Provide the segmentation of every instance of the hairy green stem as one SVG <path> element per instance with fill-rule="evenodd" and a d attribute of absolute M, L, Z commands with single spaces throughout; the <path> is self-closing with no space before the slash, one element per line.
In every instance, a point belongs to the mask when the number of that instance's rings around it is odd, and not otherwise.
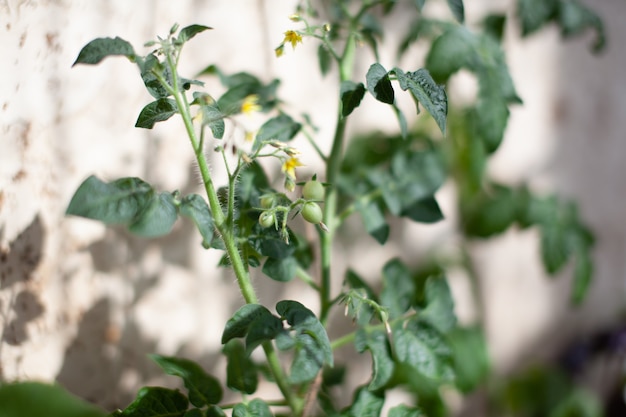
<path fill-rule="evenodd" d="M 164 85 L 168 89 L 175 99 L 179 113 L 182 119 L 196 158 L 216 227 L 223 241 L 241 292 L 247 304 L 258 304 L 258 299 L 252 285 L 249 273 L 238 248 L 232 224 L 224 215 L 217 193 L 210 174 L 209 166 L 196 134 L 191 116 L 189 103 L 186 97 L 180 90 L 176 64 L 172 59 L 172 54 L 166 53 L 167 61 L 172 74 L 172 86 Z M 300 407 L 298 402 L 290 388 L 289 383 L 271 343 L 267 342 L 262 345 L 270 368 L 280 390 L 294 412 L 298 411 Z M 230 187 L 234 185 L 231 180 Z"/>

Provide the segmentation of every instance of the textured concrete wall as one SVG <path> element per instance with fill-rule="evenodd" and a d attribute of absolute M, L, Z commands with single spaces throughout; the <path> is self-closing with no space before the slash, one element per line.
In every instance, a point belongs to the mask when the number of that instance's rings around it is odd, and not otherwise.
<path fill-rule="evenodd" d="M 132 128 L 140 108 L 151 99 L 143 90 L 135 67 L 120 59 L 109 59 L 97 67 L 70 67 L 82 45 L 96 37 L 118 35 L 137 46 L 159 34 L 165 34 L 173 22 L 206 24 L 216 29 L 190 42 L 182 72 L 190 75 L 212 62 L 230 71 L 251 70 L 266 80 L 284 76 L 281 90 L 294 112 L 307 111 L 321 127 L 320 145 L 327 149 L 333 126 L 336 99 L 321 94 L 333 81 L 320 78 L 311 59 L 316 47 L 308 41 L 297 51 L 275 61 L 272 48 L 281 41 L 283 31 L 295 26 L 287 18 L 295 2 L 238 0 L 36 1 L 0 0 L 0 43 L 4 54 L 0 63 L 0 317 L 0 378 L 57 380 L 76 393 L 109 408 L 124 405 L 139 384 L 156 380 L 160 373 L 144 356 L 149 353 L 189 355 L 219 373 L 224 364 L 217 359 L 218 335 L 230 313 L 241 303 L 231 275 L 214 269 L 219 253 L 203 251 L 189 224 L 180 224 L 169 237 L 147 241 L 93 222 L 62 216 L 76 186 L 91 173 L 109 179 L 135 174 L 163 189 L 195 190 L 199 183 L 178 121 L 170 121 L 149 132 Z M 490 167 L 495 175 L 506 181 L 530 180 L 538 189 L 555 189 L 581 201 L 582 214 L 597 231 L 597 274 L 588 305 L 574 312 L 568 310 L 569 271 L 553 282 L 546 279 L 538 260 L 538 236 L 532 232 L 515 232 L 473 247 L 482 278 L 488 334 L 496 364 L 505 370 L 527 355 L 544 353 L 547 339 L 555 342 L 615 320 L 624 305 L 625 198 L 623 163 L 626 86 L 619 71 L 626 65 L 623 19 L 626 7 L 620 0 L 592 2 L 605 19 L 611 43 L 607 52 L 596 59 L 587 52 L 588 36 L 563 46 L 552 28 L 521 43 L 514 35 L 506 43 L 511 71 L 525 105 L 514 110 L 505 143 Z M 395 243 L 390 246 L 409 260 L 425 250 L 428 244 L 452 236 L 455 219 L 451 188 L 441 190 L 447 221 L 433 226 L 407 225 L 394 231 Z M 337 268 L 357 259 L 359 270 L 369 277 L 387 260 L 386 255 L 362 257 L 362 249 L 378 250 L 366 242 L 366 247 L 346 248 Z M 373 126 L 384 130 L 395 123 L 391 113 L 385 115 L 368 105 L 350 121 L 353 131 Z M 279 286 L 260 276 L 256 284 L 263 300 L 299 296 L 303 288 Z M 472 315 L 464 277 L 451 277 L 461 316 Z M 308 172 L 314 172 L 316 158 L 302 145 Z M 468 18 L 476 20 L 484 9 L 467 2 Z M 393 51 L 382 51 L 384 63 L 392 65 Z M 416 57 L 406 65 L 421 66 Z"/>

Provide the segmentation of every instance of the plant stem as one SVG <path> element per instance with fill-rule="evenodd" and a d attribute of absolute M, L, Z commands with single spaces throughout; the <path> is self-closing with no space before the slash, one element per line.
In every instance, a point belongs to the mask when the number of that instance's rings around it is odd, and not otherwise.
<path fill-rule="evenodd" d="M 321 270 L 320 291 L 320 303 L 321 307 L 320 318 L 321 323 L 325 325 L 328 319 L 329 310 L 332 305 L 330 301 L 331 277 L 332 244 L 337 224 L 336 220 L 337 202 L 337 180 L 339 175 L 342 158 L 346 124 L 346 120 L 341 113 L 341 101 L 338 110 L 338 114 L 332 147 L 327 161 L 326 182 L 332 185 L 326 189 L 323 220 L 329 231 L 321 231 L 320 242 Z M 348 38 L 339 64 L 340 70 L 340 83 L 349 80 L 352 74 L 356 44 L 355 35 L 351 34 Z"/>
<path fill-rule="evenodd" d="M 241 292 L 247 304 L 255 304 L 259 302 L 252 285 L 249 273 L 238 248 L 232 223 L 226 219 L 216 192 L 205 155 L 197 137 L 190 112 L 190 108 L 187 98 L 180 90 L 176 65 L 173 61 L 171 53 L 166 53 L 167 61 L 172 74 L 172 84 L 171 88 L 167 83 L 163 84 L 171 93 L 175 100 L 193 149 L 199 168 L 216 227 L 224 244 Z M 280 390 L 294 412 L 298 411 L 299 405 L 290 388 L 289 383 L 271 343 L 267 342 L 262 345 L 270 368 Z M 235 186 L 231 180 L 230 187 Z M 230 205 L 235 203 L 229 200 Z"/>

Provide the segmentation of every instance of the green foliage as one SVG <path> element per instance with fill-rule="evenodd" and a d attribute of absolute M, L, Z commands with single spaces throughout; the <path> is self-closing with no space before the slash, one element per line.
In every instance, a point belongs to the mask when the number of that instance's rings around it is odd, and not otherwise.
<path fill-rule="evenodd" d="M 17 383 L 0 383 L 0 415 L 4 417 L 23 417 L 38 416 L 61 417 L 105 417 L 104 412 L 70 394 L 61 387 L 34 382 L 21 382 Z"/>
<path fill-rule="evenodd" d="M 96 64 L 109 56 L 124 56 L 137 65 L 142 83 L 154 100 L 141 110 L 135 127 L 150 129 L 174 116 L 181 116 L 207 195 L 159 192 L 139 178 L 123 178 L 108 183 L 90 176 L 77 188 L 66 213 L 122 226 L 146 238 L 167 235 L 180 215 L 194 222 L 205 249 L 225 251 L 220 264 L 231 268 L 245 302 L 225 324 L 221 339 L 227 366 L 224 381 L 212 376 L 192 360 L 156 355 L 151 356 L 165 373 L 181 378 L 186 392 L 145 386 L 127 408 L 112 416 L 227 416 L 271 416 L 277 409 L 289 415 L 380 416 L 388 390 L 400 388 L 410 393 L 416 401 L 389 408 L 389 417 L 442 417 L 449 414 L 442 387 L 470 395 L 491 377 L 487 343 L 480 323 L 459 326 L 446 273 L 449 267 L 462 267 L 471 277 L 474 273 L 466 249 L 473 239 L 488 239 L 514 227 L 539 229 L 541 257 L 548 273 L 557 274 L 571 258 L 574 264 L 573 302 L 582 302 L 590 284 L 593 267 L 590 251 L 594 240 L 577 213 L 575 205 L 554 196 L 539 196 L 526 185 L 512 186 L 493 181 L 485 170 L 489 158 L 502 143 L 511 105 L 521 104 L 500 44 L 506 28 L 504 15 L 488 15 L 476 31 L 466 26 L 463 0 L 447 0 L 452 21 L 433 20 L 423 14 L 426 0 L 412 0 L 416 15 L 398 49 L 401 56 L 414 42 L 426 41 L 429 47 L 424 67 L 409 71 L 385 68 L 377 57 L 389 17 L 399 0 L 367 1 L 335 0 L 325 3 L 323 22 L 317 1 L 300 2 L 292 21 L 301 27 L 289 30 L 275 52 L 279 57 L 290 43 L 294 50 L 304 37 L 318 42 L 317 55 L 322 75 L 338 70 L 335 97 L 339 96 L 338 120 L 331 149 L 326 153 L 317 144 L 318 130 L 308 116 L 295 116 L 278 97 L 279 79 L 266 82 L 248 72 L 227 73 L 215 64 L 207 65 L 196 77 L 217 77 L 225 90 L 217 99 L 201 89 L 203 81 L 181 77 L 177 69 L 184 43 L 211 28 L 201 25 L 173 26 L 168 36 L 148 43 L 152 50 L 142 57 L 122 38 L 99 38 L 85 45 L 74 64 Z M 388 241 L 392 229 L 406 222 L 435 223 L 445 217 L 435 195 L 445 182 L 452 182 L 458 194 L 460 265 L 437 258 L 413 260 L 410 265 L 394 257 L 383 266 L 376 285 L 370 285 L 349 266 L 341 290 L 333 295 L 333 245 L 344 222 L 357 212 L 367 233 L 382 245 Z M 534 416 L 544 407 L 555 417 L 574 415 L 597 417 L 597 406 L 588 394 L 541 377 L 503 389 L 501 409 Z M 551 21 L 560 25 L 565 38 L 592 27 L 598 34 L 595 50 L 604 46 L 603 26 L 597 15 L 575 0 L 518 0 L 518 13 L 524 37 Z M 283 284 L 300 278 L 319 295 L 319 313 L 294 300 L 278 301 L 275 314 L 259 302 L 250 278 L 254 271 Z M 340 411 L 332 387 L 345 384 L 346 365 L 335 363 L 334 350 L 351 342 L 358 353 L 372 355 L 371 380 L 354 391 L 352 403 Z M 348 116 L 358 111 L 367 94 L 392 109 L 399 123 L 397 134 L 372 133 L 348 139 Z M 446 84 L 462 68 L 474 73 L 479 85 L 477 101 L 463 109 L 449 105 Z M 306 137 L 326 165 L 325 174 L 298 182 L 298 138 Z M 395 100 L 404 90 L 414 100 L 417 115 L 424 107 L 440 130 L 422 123 L 412 127 Z M 353 322 L 352 331 L 331 341 L 327 332 L 330 314 L 342 305 Z M 207 148 L 222 154 L 228 183 L 217 188 L 206 157 Z M 367 44 L 375 57 L 363 79 L 352 74 L 360 50 L 356 44 Z M 280 163 L 285 190 L 276 190 L 260 159 L 270 158 Z M 252 397 L 263 379 L 279 388 L 282 398 L 274 402 Z M 238 122 L 237 116 L 258 111 L 266 118 L 255 134 Z M 314 224 L 319 239 L 300 235 L 290 228 L 296 217 Z M 541 383 L 548 394 L 557 386 L 554 398 L 534 398 L 527 387 Z M 248 144 L 233 146 L 229 141 L 235 131 L 255 140 Z M 234 392 L 235 403 L 223 404 L 223 386 Z M 291 195 L 297 184 L 304 184 L 301 198 Z M 252 353 L 260 346 L 265 354 L 265 362 Z M 1 395 L 12 386 L 1 386 Z"/>

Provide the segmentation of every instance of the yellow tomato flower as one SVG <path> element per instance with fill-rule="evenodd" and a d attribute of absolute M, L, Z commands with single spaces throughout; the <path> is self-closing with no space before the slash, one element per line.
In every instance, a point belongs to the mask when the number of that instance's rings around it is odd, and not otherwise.
<path fill-rule="evenodd" d="M 256 135 L 255 132 L 250 131 L 246 131 L 245 134 L 245 141 L 248 142 L 253 142 L 255 138 Z"/>
<path fill-rule="evenodd" d="M 295 49 L 297 43 L 302 43 L 302 36 L 296 32 L 292 30 L 289 30 L 284 33 L 285 37 L 284 38 L 283 43 L 291 43 L 293 49 Z"/>
<path fill-rule="evenodd" d="M 296 177 L 295 172 L 296 167 L 303 166 L 303 165 L 299 160 L 299 159 L 295 157 L 291 157 L 287 159 L 283 162 L 282 168 L 282 172 L 286 173 L 287 176 L 293 179 L 297 178 Z"/>
<path fill-rule="evenodd" d="M 241 112 L 247 115 L 257 112 L 261 110 L 261 106 L 258 104 L 259 98 L 255 93 L 246 97 L 243 101 L 241 107 Z"/>
<path fill-rule="evenodd" d="M 284 53 L 284 44 L 282 44 L 276 48 L 275 49 L 275 55 L 277 58 L 282 56 Z"/>

